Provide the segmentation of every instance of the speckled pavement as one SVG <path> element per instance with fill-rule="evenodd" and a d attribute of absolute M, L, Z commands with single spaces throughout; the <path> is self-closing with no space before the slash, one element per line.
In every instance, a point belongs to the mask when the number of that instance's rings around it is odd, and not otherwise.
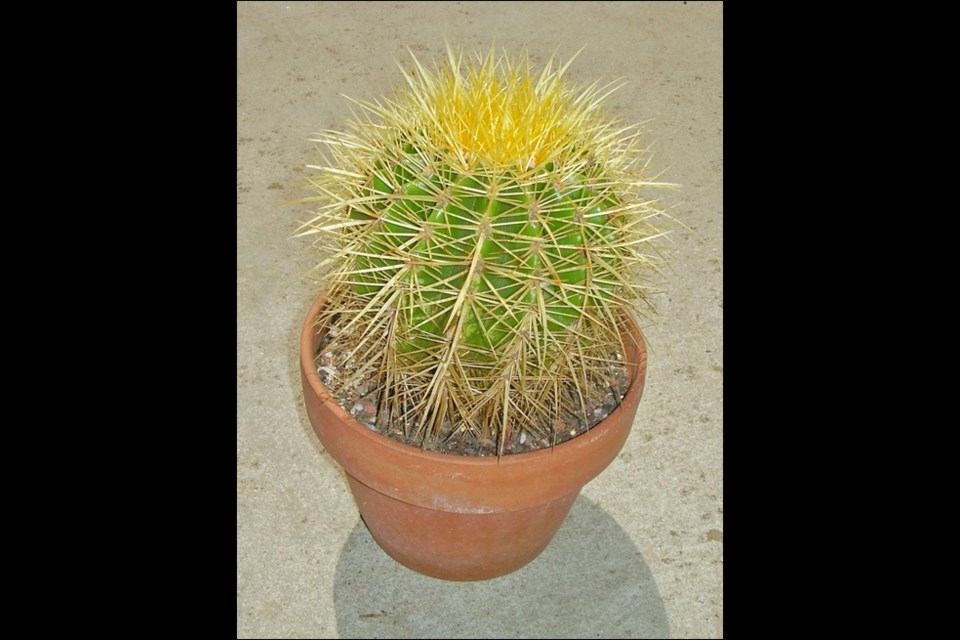
<path fill-rule="evenodd" d="M 239 2 L 237 6 L 237 636 L 244 638 L 558 638 L 722 637 L 723 606 L 722 335 L 723 3 L 555 2 L 412 2 L 336 3 Z M 618 459 L 583 491 L 569 518 L 546 551 L 530 565 L 506 577 L 479 583 L 452 583 L 421 576 L 395 563 L 376 546 L 359 517 L 342 472 L 317 442 L 303 409 L 297 362 L 298 337 L 303 318 L 317 292 L 315 283 L 302 278 L 312 260 L 306 241 L 290 239 L 306 210 L 283 202 L 306 194 L 297 186 L 317 156 L 309 139 L 314 131 L 342 127 L 352 107 L 339 93 L 362 99 L 378 98 L 402 79 L 394 60 L 407 60 L 407 48 L 428 61 L 443 53 L 445 37 L 452 44 L 485 51 L 495 36 L 498 47 L 514 51 L 526 44 L 534 63 L 545 61 L 557 46 L 563 60 L 586 45 L 567 75 L 575 82 L 623 78 L 628 84 L 608 98 L 608 113 L 627 122 L 645 121 L 656 150 L 651 166 L 667 170 L 662 179 L 684 184 L 681 191 L 661 191 L 661 198 L 688 227 L 673 233 L 673 262 L 656 302 L 661 316 L 643 327 L 651 346 L 646 390 L 631 434 Z"/>

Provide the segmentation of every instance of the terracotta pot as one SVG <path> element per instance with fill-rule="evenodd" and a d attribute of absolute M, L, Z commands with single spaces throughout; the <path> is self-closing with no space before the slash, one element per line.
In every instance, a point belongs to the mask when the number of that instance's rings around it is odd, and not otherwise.
<path fill-rule="evenodd" d="M 362 425 L 339 406 L 321 382 L 314 365 L 320 338 L 314 327 L 326 297 L 322 294 L 312 307 L 302 328 L 300 352 L 301 375 L 307 412 L 313 428 L 323 446 L 344 469 L 363 520 L 378 544 L 396 561 L 420 573 L 447 580 L 483 580 L 507 574 L 527 564 L 543 551 L 562 523 L 583 486 L 612 462 L 628 436 L 643 391 L 646 369 L 646 351 L 642 337 L 632 321 L 628 326 L 640 348 L 627 353 L 628 362 L 637 364 L 630 387 L 621 404 L 609 417 L 586 433 L 550 449 L 495 457 L 467 457 L 429 452 L 394 441 Z"/>

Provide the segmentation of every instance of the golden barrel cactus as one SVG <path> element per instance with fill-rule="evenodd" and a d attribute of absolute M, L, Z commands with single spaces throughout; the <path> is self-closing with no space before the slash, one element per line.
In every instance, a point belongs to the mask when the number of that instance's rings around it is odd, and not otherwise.
<path fill-rule="evenodd" d="M 340 384 L 356 383 L 359 377 L 375 380 L 380 423 L 400 424 L 406 441 L 421 442 L 458 432 L 499 446 L 521 431 L 555 440 L 554 426 L 573 416 L 583 423 L 590 394 L 610 388 L 609 369 L 621 349 L 623 313 L 649 309 L 649 278 L 660 262 L 653 241 L 662 235 L 653 222 L 664 214 L 647 194 L 650 188 L 663 185 L 644 175 L 650 153 L 640 145 L 640 130 L 605 119 L 600 106 L 611 87 L 574 88 L 563 78 L 570 61 L 558 68 L 550 61 L 536 74 L 527 57 L 489 54 L 469 58 L 448 48 L 446 59 L 429 71 L 414 57 L 404 85 L 388 100 L 362 103 L 347 132 L 328 131 L 318 137 L 325 160 L 309 183 L 320 206 L 299 233 L 316 235 L 325 257 L 318 265 L 326 280 L 329 300 L 321 319 L 357 366 Z"/>

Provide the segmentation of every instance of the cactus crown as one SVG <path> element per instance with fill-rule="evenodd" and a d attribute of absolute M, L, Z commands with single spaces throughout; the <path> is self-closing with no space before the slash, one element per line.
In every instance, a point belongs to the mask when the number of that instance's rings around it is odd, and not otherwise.
<path fill-rule="evenodd" d="M 326 160 L 310 183 L 321 206 L 300 233 L 316 235 L 327 256 L 317 267 L 326 271 L 329 301 L 320 322 L 336 321 L 333 336 L 358 365 L 344 385 L 361 378 L 376 380 L 379 416 L 391 424 L 402 424 L 405 439 L 421 441 L 455 432 L 502 445 L 512 432 L 548 433 L 561 416 L 586 417 L 589 395 L 609 388 L 608 368 L 622 350 L 624 312 L 649 310 L 647 277 L 660 264 L 652 240 L 662 235 L 651 223 L 663 213 L 643 192 L 659 184 L 644 176 L 646 150 L 638 147 L 639 131 L 604 118 L 599 107 L 610 87 L 574 89 L 562 77 L 571 61 L 556 69 L 552 59 L 535 75 L 525 54 L 515 59 L 490 53 L 470 59 L 448 48 L 446 60 L 428 72 L 414 56 L 414 71 L 404 71 L 405 83 L 390 100 L 358 103 L 362 110 L 345 133 L 329 131 L 318 137 Z"/>
<path fill-rule="evenodd" d="M 431 144 L 437 148 L 451 150 L 455 164 L 461 171 L 469 171 L 479 164 L 502 167 L 533 167 L 558 156 L 576 142 L 591 114 L 588 104 L 578 108 L 572 104 L 574 97 L 562 80 L 564 68 L 553 70 L 549 66 L 535 79 L 525 55 L 516 60 L 489 55 L 474 65 L 464 65 L 461 54 L 456 57 L 450 52 L 447 64 L 431 75 L 418 66 L 419 82 L 410 75 L 405 75 L 411 90 L 404 95 L 406 112 L 426 121 Z"/>

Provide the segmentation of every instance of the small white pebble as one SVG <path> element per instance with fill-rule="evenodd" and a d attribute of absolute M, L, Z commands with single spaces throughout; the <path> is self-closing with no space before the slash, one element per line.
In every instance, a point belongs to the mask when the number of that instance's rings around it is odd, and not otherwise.
<path fill-rule="evenodd" d="M 524 444 L 526 440 L 526 433 L 524 432 L 522 432 L 520 438 L 520 444 Z"/>

